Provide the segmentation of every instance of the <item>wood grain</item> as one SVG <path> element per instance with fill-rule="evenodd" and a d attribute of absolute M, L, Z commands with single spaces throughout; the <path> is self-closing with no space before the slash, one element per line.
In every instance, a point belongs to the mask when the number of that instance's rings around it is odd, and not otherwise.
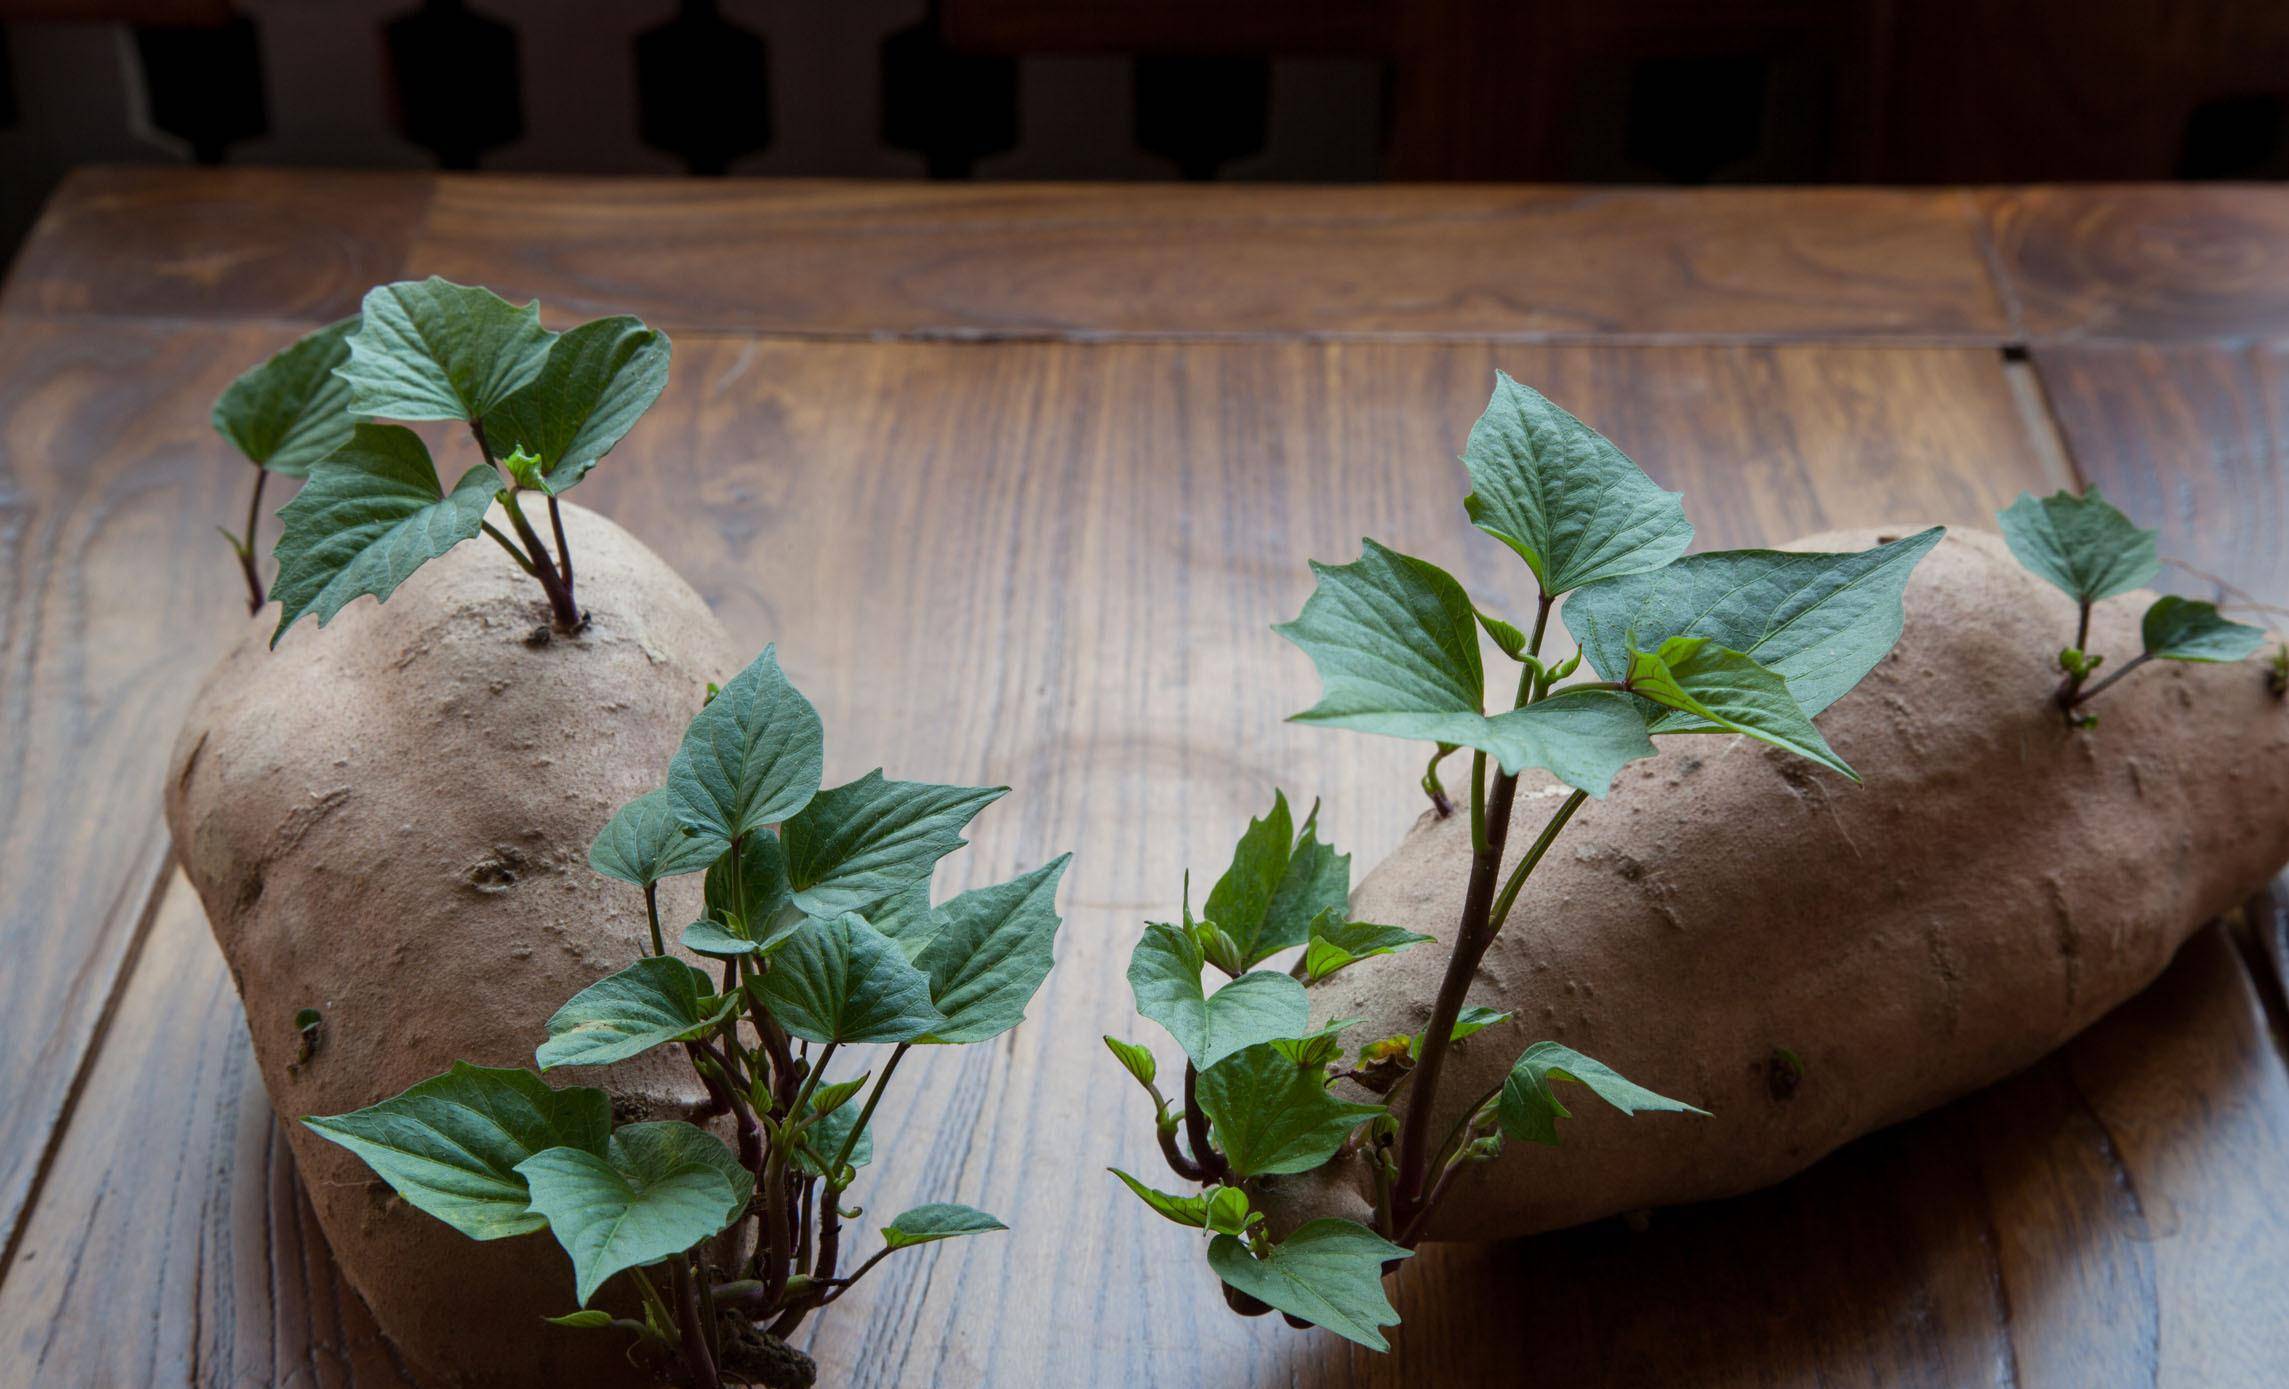
<path fill-rule="evenodd" d="M 2176 341 L 2289 335 L 2289 199 L 2264 186 L 2182 184 L 2035 187 L 1981 194 L 1991 231 L 1997 274 L 2020 334 L 2036 343 L 2064 340 Z"/>
<path fill-rule="evenodd" d="M 169 854 L 156 800 L 170 741 L 208 654 L 234 622 L 232 558 L 213 528 L 244 507 L 249 468 L 233 462 L 206 422 L 211 399 L 240 364 L 261 358 L 285 338 L 277 327 L 212 328 L 190 333 L 130 324 L 68 325 L 13 319 L 0 337 L 0 788 L 0 935 L 9 959 L 0 976 L 0 1051 L 15 1061 L 0 1071 L 0 1238 L 11 1236 Z"/>
<path fill-rule="evenodd" d="M 1777 340 L 1810 336 L 1996 342 L 2008 326 L 1982 261 L 1976 212 L 1967 196 L 1868 190 L 1593 190 L 1452 187 L 1288 188 L 615 181 L 471 176 L 444 178 L 410 261 L 414 272 L 482 282 L 573 316 L 632 311 L 659 326 L 832 336 L 1423 335 L 1451 337 Z"/>
<path fill-rule="evenodd" d="M 14 261 L 0 305 L 2 312 L 172 318 L 259 318 L 327 322 L 354 312 L 368 287 L 397 278 L 434 177 L 424 173 L 93 167 L 75 170 L 58 190 Z"/>

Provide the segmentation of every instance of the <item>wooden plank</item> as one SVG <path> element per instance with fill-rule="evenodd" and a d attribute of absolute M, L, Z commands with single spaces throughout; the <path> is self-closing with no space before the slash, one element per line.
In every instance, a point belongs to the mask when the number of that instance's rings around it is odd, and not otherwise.
<path fill-rule="evenodd" d="M 2269 186 L 2176 184 L 2032 187 L 1983 194 L 1997 273 L 2023 336 L 2036 343 L 2083 340 L 2179 341 L 2289 336 L 2289 194 Z"/>
<path fill-rule="evenodd" d="M 411 259 L 414 272 L 487 283 L 517 297 L 536 295 L 562 315 L 633 312 L 660 326 L 833 336 L 1384 335 L 1531 339 L 2000 341 L 2009 325 L 1987 275 L 1974 206 L 1965 194 L 1854 189 L 1677 191 L 1443 187 L 1277 188 L 624 180 L 446 175 Z"/>
<path fill-rule="evenodd" d="M 11 1243 L 26 1199 L 168 856 L 157 801 L 172 734 L 208 654 L 244 615 L 234 562 L 213 527 L 238 522 L 249 474 L 206 425 L 211 400 L 238 367 L 275 349 L 287 334 L 272 325 L 182 331 L 127 324 L 62 325 L 17 319 L 0 336 L 0 884 L 0 944 L 10 963 L 0 974 L 0 1052 L 14 1061 L 0 1071 L 0 1243 Z"/>
<path fill-rule="evenodd" d="M 53 198 L 14 262 L 0 306 L 5 313 L 194 318 L 259 318 L 327 322 L 355 311 L 364 291 L 397 276 L 432 187 L 433 175 L 411 172 L 290 171 L 238 168 L 95 167 L 74 171 Z"/>
<path fill-rule="evenodd" d="M 1411 748 L 1279 723 L 1313 695 L 1310 670 L 1265 631 L 1309 591 L 1304 558 L 1348 559 L 1362 531 L 1454 566 L 1484 603 L 1516 604 L 1517 563 L 1462 524 L 1454 450 L 1497 365 L 1552 391 L 1689 496 L 1707 545 L 1747 544 L 1826 526 L 1921 518 L 1974 523 L 2044 475 L 1994 353 L 1814 347 L 1669 349 L 1410 344 L 772 344 L 690 337 L 662 406 L 582 493 L 680 564 L 749 647 L 773 637 L 829 723 L 832 769 L 1010 782 L 947 889 L 1077 849 L 1058 975 L 1007 1047 L 915 1058 L 860 1198 L 876 1210 L 934 1196 L 970 1200 L 1010 1217 L 1013 1233 L 886 1264 L 811 1341 L 829 1380 L 861 1385 L 1494 1382 L 1528 1363 L 1559 1383 L 2255 1383 L 2289 1351 L 2263 1299 L 2287 1271 L 2267 1176 L 2289 1158 L 2289 1090 L 2230 954 L 2206 936 L 2154 992 L 2021 1080 L 1855 1146 L 1801 1180 L 1744 1200 L 1661 1214 L 1643 1236 L 1609 1224 L 1498 1249 L 1430 1249 L 1396 1285 L 1408 1322 L 1389 1358 L 1226 1315 L 1193 1243 L 1122 1197 L 1098 1167 L 1151 1163 L 1146 1116 L 1091 1039 L 1131 1015 L 1121 970 L 1140 920 L 1167 908 L 1184 865 L 1210 865 L 1274 783 L 1325 799 L 1335 838 L 1371 861 L 1415 814 Z M 396 1372 L 320 1255 L 255 1091 L 226 975 L 179 892 L 166 901 L 0 1297 L 0 1383 L 60 1367 L 135 1382 L 272 1382 L 293 1367 L 328 1384 L 391 1384 Z M 223 356 L 218 338 L 183 332 L 193 351 Z"/>

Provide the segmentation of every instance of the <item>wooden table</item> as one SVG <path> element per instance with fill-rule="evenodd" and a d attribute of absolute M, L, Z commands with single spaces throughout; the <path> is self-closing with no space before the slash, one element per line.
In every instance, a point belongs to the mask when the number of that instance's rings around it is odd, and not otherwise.
<path fill-rule="evenodd" d="M 22 253 L 0 306 L 0 900 L 0 1383 L 394 1385 L 404 1373 L 328 1262 L 253 1069 L 238 1003 L 160 828 L 157 778 L 196 676 L 244 615 L 217 525 L 234 522 L 247 478 L 205 421 L 230 376 L 383 280 L 432 272 L 542 299 L 550 319 L 634 311 L 676 336 L 674 385 L 584 494 L 688 574 L 748 648 L 772 638 L 828 719 L 830 769 L 1013 784 L 946 888 L 1076 849 L 1059 973 L 1007 1044 L 933 1057 L 914 1078 L 867 1204 L 950 1195 L 1003 1213 L 1016 1232 L 888 1263 L 810 1343 L 837 1384 L 2265 1384 L 2289 1375 L 2289 1227 L 2279 1200 L 2289 1149 L 2277 943 L 2289 897 L 2260 898 L 2247 931 L 2200 934 L 2157 986 L 2027 1075 L 1850 1148 L 1775 1191 L 1497 1248 L 1428 1251 L 1396 1283 L 1406 1324 L 1388 1358 L 1226 1313 L 1193 1245 L 1116 1189 L 1103 1165 L 1151 1166 L 1148 1115 L 1094 1038 L 1134 1026 L 1121 971 L 1139 922 L 1172 906 L 1184 866 L 1210 871 L 1272 784 L 1324 800 L 1335 837 L 1368 865 L 1417 812 L 1411 748 L 1282 724 L 1316 692 L 1308 664 L 1265 631 L 1309 591 L 1305 557 L 1349 558 L 1362 532 L 1449 564 L 1480 594 L 1516 599 L 1515 561 L 1464 525 L 1454 452 L 1498 365 L 1567 402 L 1688 498 L 1704 545 L 1732 546 L 1887 518 L 1982 524 L 2018 491 L 2097 482 L 2164 533 L 2163 551 L 2278 602 L 2288 598 L 2289 192 L 2208 187 L 1885 192 L 1185 188 L 607 182 L 420 175 L 90 170 L 71 179 Z"/>

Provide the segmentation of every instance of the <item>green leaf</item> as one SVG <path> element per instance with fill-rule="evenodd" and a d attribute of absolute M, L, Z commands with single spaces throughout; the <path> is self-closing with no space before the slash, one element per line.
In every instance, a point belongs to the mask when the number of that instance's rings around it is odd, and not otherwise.
<path fill-rule="evenodd" d="M 790 1034 L 815 1042 L 908 1042 L 944 1025 L 946 1020 L 930 1002 L 930 981 L 894 943 L 853 912 L 829 920 L 813 921 L 796 933 L 774 958 L 772 970 L 750 986 Z"/>
<path fill-rule="evenodd" d="M 589 848 L 589 863 L 596 872 L 643 888 L 665 879 L 703 870 L 724 851 L 721 841 L 705 835 L 689 834 L 673 809 L 664 790 L 655 790 L 625 804 L 613 817 Z"/>
<path fill-rule="evenodd" d="M 761 655 L 720 690 L 691 721 L 670 764 L 666 788 L 673 806 L 685 823 L 728 843 L 797 814 L 818 792 L 823 769 L 823 727 L 814 706 L 784 677 L 772 646 L 767 646 Z"/>
<path fill-rule="evenodd" d="M 1204 907 L 1204 917 L 1232 938 L 1235 958 L 1243 971 L 1263 956 L 1251 949 L 1286 874 L 1294 840 L 1291 812 L 1282 792 L 1275 791 L 1275 804 L 1266 816 L 1252 820 L 1237 842 L 1230 865 L 1211 890 Z"/>
<path fill-rule="evenodd" d="M 869 920 L 877 929 L 897 943 L 910 961 L 916 959 L 946 924 L 943 913 L 930 904 L 930 881 L 925 879 L 875 905 L 867 914 Z"/>
<path fill-rule="evenodd" d="M 579 1087 L 553 1089 L 528 1070 L 484 1068 L 456 1062 L 447 1073 L 421 1082 L 391 1098 L 352 1113 L 304 1118 L 305 1127 L 353 1152 L 410 1204 L 476 1240 L 493 1240 L 540 1230 L 546 1221 L 530 1212 L 527 1185 L 517 1167 L 533 1154 L 558 1147 L 603 1153 L 611 1127 L 610 1097 L 602 1090 Z"/>
<path fill-rule="evenodd" d="M 1206 962 L 1197 943 L 1181 929 L 1164 923 L 1151 923 L 1135 949 L 1127 973 L 1138 1013 L 1166 1028 L 1196 1067 L 1204 1072 L 1233 1053 L 1260 1042 L 1298 1035 L 1307 1027 L 1309 1007 L 1301 984 L 1287 975 L 1269 971 L 1246 972 L 1211 995 L 1205 992 L 1201 975 Z"/>
<path fill-rule="evenodd" d="M 1512 1139 L 1557 1146 L 1556 1119 L 1570 1117 L 1549 1083 L 1554 1078 L 1580 1083 L 1625 1115 L 1654 1110 L 1705 1115 L 1704 1111 L 1633 1084 L 1601 1063 L 1554 1042 L 1543 1041 L 1530 1046 L 1516 1062 L 1502 1086 L 1496 1113 L 1502 1133 Z"/>
<path fill-rule="evenodd" d="M 931 1203 L 907 1210 L 881 1230 L 888 1248 L 894 1250 L 965 1235 L 1006 1230 L 1007 1226 L 991 1215 L 963 1205 L 948 1203 Z"/>
<path fill-rule="evenodd" d="M 2152 581 L 2159 571 L 2155 531 L 2138 528 L 2094 487 L 2079 497 L 2063 490 L 2041 500 L 2026 492 L 1998 515 L 2004 540 L 2023 566 L 2084 604 L 2134 590 Z"/>
<path fill-rule="evenodd" d="M 376 287 L 364 297 L 359 328 L 348 338 L 349 359 L 339 370 L 350 388 L 350 407 L 356 414 L 401 420 L 478 420 L 541 375 L 555 336 L 539 325 L 537 303 L 516 307 L 484 288 L 462 286 L 433 277 Z"/>
<path fill-rule="evenodd" d="M 1340 1017 L 1301 1037 L 1273 1039 L 1269 1044 L 1280 1055 L 1299 1067 L 1323 1067 L 1335 1059 L 1341 1051 L 1341 1034 L 1359 1020 Z"/>
<path fill-rule="evenodd" d="M 813 1176 L 826 1177 L 825 1164 L 835 1156 L 858 1121 L 860 1109 L 845 1105 L 820 1113 L 821 1092 L 814 1092 L 810 1105 L 811 1111 L 822 1115 L 803 1130 L 794 1152 L 795 1161 L 802 1171 Z M 869 1165 L 873 1154 L 871 1126 L 853 1144 L 846 1165 L 854 1169 Z"/>
<path fill-rule="evenodd" d="M 1857 782 L 1861 779 L 1831 748 L 1791 695 L 1785 679 L 1742 653 L 1725 649 L 1702 637 L 1675 637 L 1665 641 L 1657 652 L 1640 652 L 1633 658 L 1628 686 L 1634 693 L 1723 729 L 1747 735 L 1826 766 Z"/>
<path fill-rule="evenodd" d="M 1061 922 L 1054 898 L 1070 854 L 1008 882 L 962 893 L 941 906 L 944 925 L 913 963 L 929 977 L 931 1002 L 946 1018 L 921 1040 L 932 1043 L 963 1044 L 986 1040 L 1016 1026 L 1053 965 L 1053 941 Z"/>
<path fill-rule="evenodd" d="M 347 337 L 359 322 L 354 316 L 313 332 L 237 378 L 222 394 L 212 412 L 213 427 L 255 464 L 286 476 L 306 477 L 312 466 L 350 438 L 356 418 L 348 409 L 348 386 L 333 370 L 348 358 Z"/>
<path fill-rule="evenodd" d="M 1267 1042 L 1247 1047 L 1203 1070 L 1197 1084 L 1198 1105 L 1211 1124 L 1213 1138 L 1237 1177 L 1306 1171 L 1322 1165 L 1361 1122 L 1384 1112 L 1382 1106 L 1341 1101 L 1327 1091 L 1323 1068 L 1299 1066 Z"/>
<path fill-rule="evenodd" d="M 2166 595 L 2155 600 L 2142 619 L 2143 650 L 2151 657 L 2186 662 L 2239 662 L 2256 653 L 2268 636 L 2261 628 L 2225 619 L 2213 604 Z"/>
<path fill-rule="evenodd" d="M 1107 1168 L 1150 1208 L 1168 1220 L 1193 1228 L 1206 1228 L 1208 1199 L 1207 1194 L 1183 1195 L 1164 1192 L 1146 1185 L 1119 1168 Z"/>
<path fill-rule="evenodd" d="M 772 928 L 760 939 L 737 931 L 725 923 L 709 918 L 693 922 L 684 929 L 679 942 L 682 948 L 692 953 L 724 961 L 742 956 L 757 959 L 769 958 L 805 928 L 809 919 L 798 916 Z"/>
<path fill-rule="evenodd" d="M 549 1324 L 572 1329 L 602 1329 L 610 1326 L 614 1320 L 610 1313 L 599 1309 L 591 1309 L 542 1319 Z"/>
<path fill-rule="evenodd" d="M 1361 559 L 1347 566 L 1312 565 L 1319 583 L 1298 619 L 1274 629 L 1309 655 L 1323 682 L 1322 700 L 1293 720 L 1480 749 L 1494 756 L 1508 774 L 1541 765 L 1571 784 L 1601 797 L 1619 766 L 1654 753 L 1633 703 L 1601 691 L 1563 695 L 1489 718 L 1482 713 L 1483 677 L 1474 610 L 1460 584 L 1438 567 L 1368 541 Z"/>
<path fill-rule="evenodd" d="M 555 337 L 540 373 L 528 384 L 484 415 L 488 445 L 497 453 L 518 448 L 537 458 L 548 492 L 561 493 L 578 483 L 595 462 L 610 452 L 663 391 L 668 380 L 671 348 L 667 337 L 632 317 L 622 316 L 591 321 Z"/>
<path fill-rule="evenodd" d="M 1463 460 L 1474 484 L 1465 509 L 1478 527 L 1506 543 L 1528 563 L 1546 595 L 1556 596 L 1601 579 L 1660 569 L 1685 553 L 1693 537 L 1679 494 L 1664 491 L 1609 441 L 1531 388 L 1500 372 L 1487 409 L 1471 430 Z"/>
<path fill-rule="evenodd" d="M 1481 610 L 1474 610 L 1477 620 L 1506 656 L 1514 660 L 1525 659 L 1529 642 L 1528 635 L 1509 622 L 1492 616 Z"/>
<path fill-rule="evenodd" d="M 1492 1026 L 1509 1019 L 1513 1013 L 1477 1005 L 1468 1005 L 1460 1010 L 1450 1034 L 1450 1042 L 1461 1042 Z M 1408 1038 L 1408 1054 L 1411 1059 L 1420 1059 L 1423 1034 L 1414 1034 Z"/>
<path fill-rule="evenodd" d="M 1212 1268 L 1226 1284 L 1270 1306 L 1378 1351 L 1389 1349 L 1380 1328 L 1400 1321 L 1383 1290 L 1382 1269 L 1387 1261 L 1411 1257 L 1411 1251 L 1387 1241 L 1356 1222 L 1322 1218 L 1298 1227 L 1259 1258 L 1238 1238 L 1223 1234 L 1211 1241 L 1207 1257 Z"/>
<path fill-rule="evenodd" d="M 666 956 L 646 957 L 580 991 L 548 1019 L 549 1039 L 539 1047 L 535 1057 L 544 1071 L 567 1065 L 603 1065 L 621 1061 L 701 1029 L 719 1024 L 739 1002 L 735 994 L 715 999 L 707 976 L 685 962 Z"/>
<path fill-rule="evenodd" d="M 1602 800 L 1621 766 L 1655 754 L 1641 708 L 1626 696 L 1612 691 L 1581 690 L 1560 692 L 1486 720 L 1486 734 L 1478 745 L 1493 754 L 1504 771 L 1514 773 L 1530 766 L 1545 768 L 1560 780 Z"/>
<path fill-rule="evenodd" d="M 1216 1185 L 1204 1190 L 1205 1206 L 1205 1227 L 1212 1233 L 1235 1236 L 1243 1235 L 1250 1225 L 1262 1222 L 1265 1216 L 1252 1210 L 1247 1193 L 1241 1187 Z"/>
<path fill-rule="evenodd" d="M 1153 1086 L 1157 1077 L 1157 1063 L 1149 1048 L 1117 1039 L 1106 1034 L 1102 1040 L 1128 1072 L 1144 1086 L 1149 1088 Z"/>
<path fill-rule="evenodd" d="M 821 791 L 786 822 L 783 832 L 787 871 L 796 904 L 808 914 L 824 918 L 845 911 L 863 911 L 918 882 L 928 882 L 937 861 L 965 845 L 960 832 L 981 810 L 1006 793 L 1007 787 L 979 788 L 886 780 L 879 768 L 854 782 Z"/>
<path fill-rule="evenodd" d="M 1434 937 L 1392 926 L 1342 920 L 1340 912 L 1331 910 L 1323 913 L 1312 922 L 1304 959 L 1308 983 L 1316 983 L 1358 960 L 1391 953 L 1412 945 L 1430 940 Z"/>
<path fill-rule="evenodd" d="M 1945 530 L 1936 527 L 1862 552 L 1802 553 L 1756 550 L 1715 552 L 1687 557 L 1661 571 L 1592 584 L 1570 597 L 1560 613 L 1592 667 L 1607 681 L 1626 679 L 1633 651 L 1655 651 L 1669 638 L 1684 636 L 1708 637 L 1719 647 L 1742 652 L 1787 679 L 1790 693 L 1808 716 L 1816 716 L 1860 681 L 1895 646 L 1903 626 L 1901 596 L 1915 566 L 1941 539 Z M 1652 725 L 1656 734 L 1708 728 L 1682 712 L 1667 712 Z"/>
<path fill-rule="evenodd" d="M 627 1124 L 612 1133 L 605 1155 L 570 1147 L 551 1148 L 524 1160 L 516 1169 L 530 1185 L 532 1210 L 543 1216 L 574 1263 L 578 1300 L 584 1307 L 599 1286 L 615 1273 L 677 1255 L 728 1227 L 743 1212 L 755 1179 L 719 1139 L 694 1125 L 678 1121 Z"/>
<path fill-rule="evenodd" d="M 818 1086 L 813 1092 L 808 1108 L 810 1112 L 823 1117 L 834 1113 L 866 1087 L 871 1071 L 846 1080 Z"/>
<path fill-rule="evenodd" d="M 1266 911 L 1244 934 L 1233 932 L 1247 962 L 1251 965 L 1280 950 L 1304 944 L 1309 936 L 1311 923 L 1326 912 L 1346 909 L 1350 890 L 1350 857 L 1317 839 L 1317 804 L 1303 824 Z M 1230 932 L 1231 924 L 1211 911 L 1210 918 Z"/>
<path fill-rule="evenodd" d="M 801 923 L 804 914 L 795 907 L 788 878 L 784 850 L 779 836 L 766 828 L 752 831 L 740 842 L 738 894 L 733 891 L 731 855 L 726 851 L 710 866 L 704 884 L 704 901 L 709 917 L 719 920 L 739 919 L 749 939 L 774 938 Z M 712 842 L 722 844 L 710 835 L 701 835 Z"/>
<path fill-rule="evenodd" d="M 315 612 L 321 626 L 352 599 L 368 593 L 383 601 L 416 569 L 479 532 L 499 481 L 490 466 L 473 467 L 447 495 L 421 438 L 401 426 L 357 424 L 350 439 L 316 465 L 302 491 L 279 512 L 284 526 L 275 550 L 280 570 L 270 593 L 283 609 L 272 645 L 304 614 Z"/>

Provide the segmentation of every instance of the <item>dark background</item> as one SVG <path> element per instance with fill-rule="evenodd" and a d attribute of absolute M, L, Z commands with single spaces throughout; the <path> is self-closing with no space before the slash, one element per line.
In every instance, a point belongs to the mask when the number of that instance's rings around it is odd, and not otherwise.
<path fill-rule="evenodd" d="M 2289 2 L 2271 0 L 1085 0 L 0 0 L 0 256 L 8 253 L 62 172 L 84 162 L 224 162 L 655 173 L 967 178 L 1467 179 L 1596 182 L 1924 182 L 2273 178 L 2289 173 Z"/>

